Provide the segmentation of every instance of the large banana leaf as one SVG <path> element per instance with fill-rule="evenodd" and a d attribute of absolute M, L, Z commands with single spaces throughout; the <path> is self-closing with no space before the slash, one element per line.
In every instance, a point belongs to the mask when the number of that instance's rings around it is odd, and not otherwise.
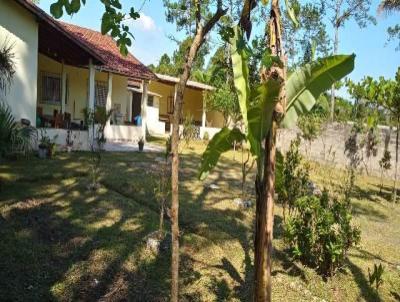
<path fill-rule="evenodd" d="M 209 143 L 206 150 L 203 154 L 199 174 L 199 179 L 203 180 L 207 177 L 209 172 L 215 167 L 222 153 L 226 152 L 232 148 L 232 144 L 236 141 L 239 142 L 245 139 L 245 135 L 237 128 L 231 129 L 224 127 L 221 131 L 216 134 Z"/>
<path fill-rule="evenodd" d="M 262 142 L 271 126 L 274 108 L 278 100 L 280 85 L 278 81 L 271 80 L 260 85 L 252 96 L 255 100 L 255 105 L 248 110 L 248 129 L 247 136 L 252 154 L 258 158 L 260 158 L 262 151 Z"/>
<path fill-rule="evenodd" d="M 299 115 L 303 114 L 311 110 L 320 95 L 331 87 L 333 83 L 341 79 L 350 73 L 351 73 L 354 67 L 355 54 L 350 55 L 336 55 L 317 60 L 302 67 L 301 67 L 291 74 L 286 83 L 287 101 L 286 114 L 284 119 L 281 124 L 283 127 L 293 127 L 297 121 Z"/>
<path fill-rule="evenodd" d="M 234 77 L 234 83 L 238 97 L 240 110 L 242 115 L 243 121 L 247 130 L 248 124 L 247 111 L 249 103 L 250 90 L 249 79 L 249 62 L 250 50 L 246 44 L 244 39 L 242 30 L 237 26 L 233 29 L 235 34 L 231 41 L 232 47 L 231 51 L 232 65 Z"/>

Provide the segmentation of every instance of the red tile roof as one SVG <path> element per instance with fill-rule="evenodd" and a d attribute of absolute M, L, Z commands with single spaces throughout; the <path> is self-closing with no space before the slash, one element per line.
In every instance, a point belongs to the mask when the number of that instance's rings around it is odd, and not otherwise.
<path fill-rule="evenodd" d="M 153 72 L 131 54 L 129 53 L 126 57 L 122 55 L 116 43 L 111 36 L 103 35 L 99 32 L 93 30 L 70 24 L 62 22 L 59 22 L 63 28 L 77 39 L 80 43 L 84 44 L 91 49 L 96 52 L 97 55 L 102 58 L 105 63 L 100 69 L 113 72 L 134 78 L 145 79 L 155 79 L 156 77 Z"/>
<path fill-rule="evenodd" d="M 74 25 L 58 21 L 51 17 L 47 14 L 30 0 L 14 0 L 35 15 L 43 22 L 58 31 L 67 38 L 70 39 L 96 60 L 102 63 L 101 68 L 103 70 L 123 75 L 131 78 L 144 79 L 155 79 L 157 78 L 154 73 L 131 54 L 125 57 L 121 54 L 115 41 L 109 36 L 103 35 L 99 32 Z"/>

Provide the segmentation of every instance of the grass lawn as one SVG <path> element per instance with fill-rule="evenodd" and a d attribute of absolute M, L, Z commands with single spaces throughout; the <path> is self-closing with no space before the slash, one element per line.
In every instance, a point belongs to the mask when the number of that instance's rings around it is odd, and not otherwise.
<path fill-rule="evenodd" d="M 86 153 L 59 154 L 52 160 L 26 159 L 0 164 L 1 191 L 0 198 L 0 301 L 168 301 L 170 256 L 168 251 L 155 255 L 146 249 L 144 237 L 158 228 L 158 206 L 153 196 L 154 167 L 158 153 L 106 153 L 102 164 L 101 187 L 96 194 L 85 189 L 88 183 L 88 158 Z M 253 242 L 252 236 L 254 209 L 240 209 L 231 201 L 240 194 L 240 167 L 238 154 L 235 159 L 229 152 L 205 184 L 195 179 L 203 145 L 197 144 L 195 150 L 185 148 L 181 163 L 181 202 L 180 206 L 181 242 L 181 301 L 251 301 Z M 370 177 L 358 177 L 353 200 L 355 222 L 361 226 L 362 238 L 360 246 L 351 250 L 348 262 L 335 277 L 325 280 L 312 270 L 289 258 L 282 237 L 281 207 L 276 206 L 273 275 L 273 301 L 400 301 L 400 205 L 388 202 L 379 196 L 378 179 Z M 372 268 L 374 263 L 381 263 L 385 267 L 384 282 L 378 294 L 368 286 L 368 268 Z M 329 178 L 332 185 L 343 176 L 338 172 L 327 176 L 325 167 L 312 166 L 312 177 L 317 183 L 325 184 Z M 212 182 L 219 186 L 220 190 L 212 190 L 207 187 Z M 384 194 L 388 194 L 391 182 L 385 182 Z M 250 175 L 248 186 L 251 192 L 252 183 Z"/>

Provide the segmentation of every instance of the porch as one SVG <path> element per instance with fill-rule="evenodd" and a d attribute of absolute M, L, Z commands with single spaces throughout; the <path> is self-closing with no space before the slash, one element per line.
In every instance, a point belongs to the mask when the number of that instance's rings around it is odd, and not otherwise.
<path fill-rule="evenodd" d="M 94 112 L 97 107 L 104 107 L 107 111 L 112 110 L 112 115 L 105 129 L 106 139 L 112 141 L 135 142 L 145 135 L 144 128 L 139 125 L 135 125 L 133 117 L 132 96 L 128 91 L 128 77 L 132 77 L 131 72 L 122 69 L 129 64 L 123 60 L 133 60 L 133 57 L 121 58 L 117 47 L 110 37 L 104 37 L 100 33 L 72 25 L 61 23 L 63 27 L 72 37 L 67 37 L 54 33 L 54 29 L 47 26 L 39 26 L 39 44 L 37 86 L 36 119 L 34 124 L 51 138 L 59 145 L 66 145 L 66 138 L 69 130 L 72 135 L 75 150 L 87 150 L 90 138 L 88 131 L 88 112 Z M 107 53 L 108 62 L 101 62 L 102 57 L 98 58 L 99 53 L 92 53 L 86 49 L 82 49 L 82 44 L 94 49 L 99 48 L 103 50 L 102 45 L 85 45 L 89 43 L 97 43 L 102 39 L 111 39 L 104 42 L 108 52 L 113 51 L 117 61 L 122 66 L 109 66 L 111 61 L 110 54 Z M 137 78 L 143 87 L 147 87 L 148 80 L 144 78 Z M 147 95 L 143 94 L 139 104 L 145 104 Z M 85 36 L 91 37 L 95 35 L 94 42 L 86 40 Z M 117 49 L 110 50 L 110 41 Z"/>

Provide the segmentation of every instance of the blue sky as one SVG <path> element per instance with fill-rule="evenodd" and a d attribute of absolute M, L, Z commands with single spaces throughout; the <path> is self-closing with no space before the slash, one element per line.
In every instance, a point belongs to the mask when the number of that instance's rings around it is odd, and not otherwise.
<path fill-rule="evenodd" d="M 378 22 L 376 26 L 372 24 L 365 28 L 361 29 L 353 22 L 349 22 L 340 32 L 340 54 L 357 53 L 356 66 L 350 78 L 357 81 L 366 75 L 370 75 L 374 77 L 384 76 L 388 78 L 393 78 L 400 64 L 400 51 L 395 51 L 396 43 L 392 42 L 385 46 L 387 39 L 387 35 L 386 30 L 388 26 L 396 24 L 400 18 L 399 14 L 386 17 L 382 16 L 377 18 Z M 174 25 L 166 22 L 162 0 L 147 0 L 141 12 L 142 16 L 139 20 L 131 21 L 131 29 L 135 37 L 131 51 L 137 58 L 147 65 L 151 63 L 157 63 L 163 53 L 171 54 L 176 47 L 176 43 L 170 40 L 167 36 L 173 36 L 179 39 L 183 39 L 184 33 L 177 33 Z M 72 17 L 65 15 L 62 19 L 67 22 L 94 29 L 99 30 L 102 10 L 98 0 L 89 0 L 80 12 Z M 133 4 L 137 9 L 141 4 L 143 0 L 121 0 L 125 8 Z M 45 11 L 49 12 L 49 6 L 55 0 L 41 0 L 40 5 Z M 371 14 L 376 15 L 376 9 L 379 3 L 379 0 L 373 0 Z M 332 28 L 328 27 L 328 31 L 332 32 Z"/>

